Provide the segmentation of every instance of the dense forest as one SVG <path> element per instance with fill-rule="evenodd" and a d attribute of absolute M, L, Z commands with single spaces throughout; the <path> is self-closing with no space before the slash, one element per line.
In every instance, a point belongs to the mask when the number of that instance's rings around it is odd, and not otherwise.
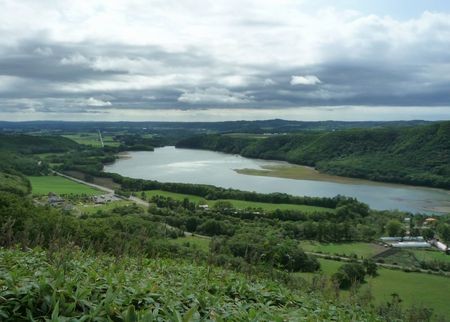
<path fill-rule="evenodd" d="M 441 122 L 428 125 L 409 127 L 397 127 L 377 129 L 356 129 L 333 131 L 312 131 L 286 135 L 275 135 L 264 138 L 257 138 L 245 136 L 233 136 L 217 134 L 199 135 L 178 141 L 177 147 L 186 148 L 206 149 L 230 153 L 240 154 L 247 157 L 267 159 L 282 160 L 297 164 L 313 166 L 320 171 L 337 175 L 361 178 L 379 181 L 401 183 L 450 189 L 450 122 Z"/>

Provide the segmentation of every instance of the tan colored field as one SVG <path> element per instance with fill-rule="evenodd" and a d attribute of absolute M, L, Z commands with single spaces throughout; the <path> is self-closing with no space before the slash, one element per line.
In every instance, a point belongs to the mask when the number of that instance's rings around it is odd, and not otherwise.
<path fill-rule="evenodd" d="M 379 183 L 367 180 L 352 178 L 338 176 L 322 173 L 318 171 L 311 167 L 298 165 L 284 164 L 269 166 L 262 166 L 263 170 L 255 169 L 235 169 L 236 172 L 240 174 L 263 176 L 277 177 L 284 178 L 301 180 L 305 180 L 324 181 L 340 183 L 347 184 L 367 184 L 376 185 L 382 183 Z M 387 185 L 385 182 L 383 185 Z"/>

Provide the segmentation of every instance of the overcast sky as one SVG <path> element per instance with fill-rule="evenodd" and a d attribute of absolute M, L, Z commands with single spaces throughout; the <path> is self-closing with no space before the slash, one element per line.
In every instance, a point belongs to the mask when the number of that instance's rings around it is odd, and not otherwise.
<path fill-rule="evenodd" d="M 163 120 L 171 121 L 258 119 L 279 118 L 303 120 L 353 120 L 450 119 L 450 1 L 446 0 L 314 0 L 214 0 L 210 1 L 190 0 L 125 0 L 54 1 L 42 0 L 0 0 L 0 120 L 60 119 L 65 120 Z"/>

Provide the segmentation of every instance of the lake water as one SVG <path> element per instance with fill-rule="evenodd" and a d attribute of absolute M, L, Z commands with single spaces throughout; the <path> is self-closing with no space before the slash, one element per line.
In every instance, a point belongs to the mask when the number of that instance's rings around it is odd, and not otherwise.
<path fill-rule="evenodd" d="M 341 183 L 322 181 L 300 180 L 239 174 L 233 169 L 259 169 L 263 166 L 286 164 L 282 162 L 244 158 L 240 156 L 210 151 L 186 149 L 177 149 L 173 147 L 163 147 L 151 152 L 129 152 L 126 157 L 119 159 L 112 164 L 105 166 L 104 171 L 116 173 L 128 177 L 155 180 L 162 182 L 175 182 L 207 184 L 228 188 L 232 188 L 263 193 L 282 192 L 294 195 L 300 195 L 324 197 L 332 197 L 338 194 L 353 197 L 368 204 L 371 208 L 380 210 L 391 209 L 396 209 L 413 212 L 440 213 L 437 209 L 450 208 L 450 192 L 437 189 L 388 184 L 366 182 L 362 181 L 356 184 Z"/>

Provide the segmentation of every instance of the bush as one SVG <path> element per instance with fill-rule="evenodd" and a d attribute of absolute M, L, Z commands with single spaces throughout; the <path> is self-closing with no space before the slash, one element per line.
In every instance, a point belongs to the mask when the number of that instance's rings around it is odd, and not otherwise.
<path fill-rule="evenodd" d="M 363 265 L 356 263 L 348 263 L 341 266 L 337 272 L 333 274 L 332 279 L 338 284 L 341 289 L 347 289 L 356 283 L 360 283 L 364 282 L 366 272 Z"/>

